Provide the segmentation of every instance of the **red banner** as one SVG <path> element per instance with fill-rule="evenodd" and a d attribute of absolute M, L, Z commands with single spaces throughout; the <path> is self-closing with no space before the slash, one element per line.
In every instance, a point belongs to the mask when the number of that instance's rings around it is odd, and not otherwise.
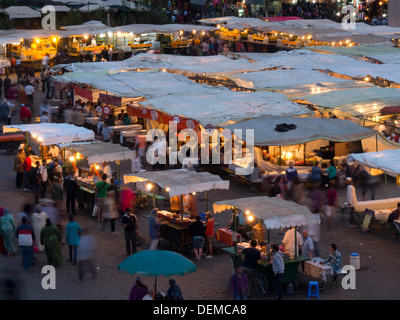
<path fill-rule="evenodd" d="M 99 95 L 99 102 L 102 103 L 109 105 L 115 106 L 119 106 L 120 107 L 122 103 L 122 101 L 121 97 L 116 96 L 112 95 L 109 95 L 101 93 Z"/>
<path fill-rule="evenodd" d="M 91 90 L 78 87 L 79 86 L 75 86 L 74 89 L 74 94 L 75 96 L 79 96 L 83 98 L 90 100 L 88 101 L 93 101 L 93 95 Z"/>
<path fill-rule="evenodd" d="M 171 120 L 177 122 L 177 127 L 178 131 L 185 129 L 191 129 L 198 130 L 199 126 L 197 121 L 187 118 L 179 116 L 172 116 L 160 111 L 143 107 L 139 107 L 130 105 L 127 105 L 127 112 L 130 116 L 134 116 L 142 118 L 149 119 L 168 125 Z"/>

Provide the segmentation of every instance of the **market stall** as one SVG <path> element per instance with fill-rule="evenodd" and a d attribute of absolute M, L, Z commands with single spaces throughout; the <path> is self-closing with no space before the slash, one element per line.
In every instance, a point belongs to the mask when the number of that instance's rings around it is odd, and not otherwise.
<path fill-rule="evenodd" d="M 256 197 L 242 198 L 215 202 L 213 205 L 214 212 L 217 213 L 233 209 L 234 222 L 239 210 L 244 211 L 252 219 L 258 219 L 258 223 L 253 228 L 253 235 L 258 241 L 257 249 L 261 251 L 261 257 L 255 269 L 254 276 L 257 291 L 264 296 L 267 293 L 269 285 L 273 284 L 272 259 L 270 249 L 270 239 L 269 230 L 293 227 L 297 227 L 316 223 L 320 224 L 320 216 L 316 214 L 312 214 L 307 207 L 296 203 L 275 197 L 260 196 Z M 288 258 L 284 259 L 285 265 L 285 273 L 281 283 L 295 282 L 297 278 L 297 268 L 299 263 L 309 259 L 300 255 L 296 251 L 293 259 Z M 233 246 L 222 249 L 230 254 L 234 265 L 241 264 L 242 258 L 240 250 L 249 246 L 247 242 L 239 243 L 234 242 Z M 235 224 L 233 232 L 237 226 Z"/>
<path fill-rule="evenodd" d="M 41 156 L 43 159 L 46 153 L 44 149 L 51 145 L 58 145 L 61 149 L 65 143 L 70 143 L 88 141 L 92 141 L 95 139 L 94 132 L 85 128 L 65 123 L 37 123 L 33 124 L 9 125 L 3 127 L 3 133 L 12 132 L 23 132 L 26 136 L 26 148 L 30 143 L 29 134 L 33 141 L 39 145 Z M 60 160 L 66 155 L 60 154 Z"/>
<path fill-rule="evenodd" d="M 193 221 L 193 215 L 188 214 L 190 210 L 190 203 L 188 211 L 186 207 L 186 199 L 191 198 L 198 192 L 205 192 L 206 200 L 206 212 L 208 209 L 208 191 L 215 189 L 229 189 L 229 181 L 222 180 L 219 176 L 211 174 L 207 172 L 198 172 L 180 169 L 176 170 L 167 170 L 139 173 L 135 173 L 124 175 L 124 183 L 136 183 L 136 191 L 153 198 L 153 205 L 156 206 L 156 195 L 161 201 L 170 201 L 170 212 L 166 210 L 161 211 L 160 216 L 164 222 L 160 232 L 162 238 L 168 239 L 171 243 L 174 250 L 179 252 L 187 245 L 191 244 L 191 238 L 188 231 L 188 227 Z M 190 200 L 196 201 L 194 198 Z"/>
<path fill-rule="evenodd" d="M 101 164 L 104 163 L 115 162 L 117 165 L 117 179 L 116 184 L 120 186 L 120 161 L 127 160 L 131 160 L 134 156 L 134 151 L 120 145 L 101 141 L 92 141 L 94 142 L 71 144 L 65 145 L 66 149 L 72 154 L 69 160 L 73 165 L 78 174 L 77 181 L 79 188 L 77 195 L 77 200 L 81 209 L 86 204 L 90 211 L 93 206 L 94 206 L 96 194 L 96 182 L 100 181 L 102 167 Z"/>

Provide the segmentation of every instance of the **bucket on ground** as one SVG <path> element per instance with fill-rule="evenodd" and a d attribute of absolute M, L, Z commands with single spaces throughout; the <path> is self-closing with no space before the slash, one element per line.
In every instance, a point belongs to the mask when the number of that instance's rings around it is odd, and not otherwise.
<path fill-rule="evenodd" d="M 350 256 L 350 265 L 351 265 L 356 269 L 354 270 L 359 270 L 360 268 L 360 257 L 358 253 L 351 253 Z"/>

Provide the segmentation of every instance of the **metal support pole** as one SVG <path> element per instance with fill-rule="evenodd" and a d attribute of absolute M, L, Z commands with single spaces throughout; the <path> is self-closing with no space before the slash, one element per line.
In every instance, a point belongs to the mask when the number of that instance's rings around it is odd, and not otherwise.
<path fill-rule="evenodd" d="M 205 194 L 206 208 L 206 213 L 208 210 L 208 192 L 206 189 Z"/>
<path fill-rule="evenodd" d="M 385 181 L 386 195 L 387 200 L 388 198 L 388 189 L 387 180 L 387 176 L 386 172 L 384 173 L 385 177 Z"/>

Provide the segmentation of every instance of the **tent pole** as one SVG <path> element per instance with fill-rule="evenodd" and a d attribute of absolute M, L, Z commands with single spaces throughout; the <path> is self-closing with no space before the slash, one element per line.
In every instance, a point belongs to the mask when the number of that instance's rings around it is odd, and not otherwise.
<path fill-rule="evenodd" d="M 268 228 L 267 234 L 267 238 L 268 244 L 267 248 L 268 252 L 268 262 L 270 262 L 270 231 Z"/>
<path fill-rule="evenodd" d="M 306 163 L 306 144 L 305 142 L 303 146 L 304 146 L 303 156 L 303 160 L 304 164 L 303 164 L 305 167 Z"/>
<path fill-rule="evenodd" d="M 236 216 L 237 210 L 236 206 L 233 210 L 234 216 L 233 215 L 234 223 L 234 232 L 232 236 L 233 239 L 232 240 L 234 245 L 234 249 L 236 253 L 237 243 L 236 244 L 237 236 L 237 231 Z"/>
<path fill-rule="evenodd" d="M 25 151 L 29 150 L 28 149 L 28 137 L 29 133 L 27 130 L 26 135 L 26 140 Z"/>
<path fill-rule="evenodd" d="M 376 153 L 378 150 L 378 134 L 376 134 Z"/>
<path fill-rule="evenodd" d="M 205 193 L 205 197 L 206 199 L 205 198 L 206 204 L 206 213 L 208 210 L 208 192 L 206 189 Z"/>
<path fill-rule="evenodd" d="M 295 231 L 295 259 L 297 259 L 297 227 L 296 225 L 294 229 Z"/>
<path fill-rule="evenodd" d="M 387 175 L 385 171 L 384 176 L 385 174 L 385 181 L 386 193 L 386 197 L 388 200 L 388 190 L 387 179 Z"/>

